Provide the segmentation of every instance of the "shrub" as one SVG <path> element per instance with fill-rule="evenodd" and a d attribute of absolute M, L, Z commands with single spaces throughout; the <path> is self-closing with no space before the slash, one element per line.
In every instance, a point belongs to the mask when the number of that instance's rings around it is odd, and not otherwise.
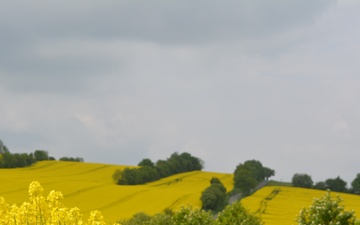
<path fill-rule="evenodd" d="M 254 214 L 251 213 L 246 209 L 238 202 L 232 204 L 227 206 L 223 211 L 219 213 L 218 217 L 215 224 L 218 225 L 259 225 L 263 224 L 260 218 Z"/>
<path fill-rule="evenodd" d="M 214 221 L 211 213 L 209 212 L 204 211 L 200 209 L 194 209 L 191 207 L 181 207 L 180 211 L 174 213 L 172 217 L 172 223 L 175 225 L 210 225 L 214 224 Z"/>
<path fill-rule="evenodd" d="M 329 191 L 322 198 L 318 199 L 314 199 L 312 205 L 308 208 L 304 208 L 297 217 L 298 225 L 313 225 L 317 224 L 326 225 L 352 225 L 356 224 L 356 218 L 353 211 L 346 211 L 343 205 L 341 205 L 341 200 L 339 196 L 335 199 L 332 198 Z"/>

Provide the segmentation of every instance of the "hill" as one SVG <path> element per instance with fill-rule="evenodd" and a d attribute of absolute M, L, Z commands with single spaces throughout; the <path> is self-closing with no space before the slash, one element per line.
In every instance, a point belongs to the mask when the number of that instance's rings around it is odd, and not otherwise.
<path fill-rule="evenodd" d="M 311 189 L 282 186 L 266 186 L 257 191 L 252 195 L 241 200 L 242 204 L 252 212 L 260 214 L 261 217 L 265 225 L 287 225 L 296 224 L 296 217 L 302 208 L 310 206 L 314 198 L 319 198 L 324 195 L 325 195 L 326 191 L 317 190 Z M 339 195 L 343 200 L 346 210 L 353 210 L 358 213 L 355 216 L 360 217 L 360 196 L 356 195 L 332 192 L 331 195 L 335 196 Z"/>
<path fill-rule="evenodd" d="M 197 171 L 184 173 L 165 178 L 158 181 L 143 185 L 129 186 L 125 186 L 115 185 L 111 177 L 116 169 L 124 168 L 127 166 L 109 165 L 105 164 L 72 162 L 52 161 L 41 161 L 30 167 L 11 169 L 0 169 L 0 196 L 4 197 L 7 202 L 20 204 L 28 199 L 28 186 L 34 180 L 39 181 L 45 190 L 46 194 L 52 190 L 61 191 L 65 198 L 63 202 L 69 207 L 79 207 L 83 213 L 87 214 L 92 210 L 98 209 L 102 212 L 106 220 L 110 222 L 114 222 L 119 219 L 131 217 L 134 213 L 142 211 L 151 214 L 158 213 L 167 208 L 172 209 L 177 209 L 182 205 L 190 204 L 194 206 L 201 207 L 200 196 L 202 191 L 211 184 L 209 182 L 212 177 L 218 177 L 224 184 L 229 191 L 233 188 L 233 175 L 229 174 Z"/>

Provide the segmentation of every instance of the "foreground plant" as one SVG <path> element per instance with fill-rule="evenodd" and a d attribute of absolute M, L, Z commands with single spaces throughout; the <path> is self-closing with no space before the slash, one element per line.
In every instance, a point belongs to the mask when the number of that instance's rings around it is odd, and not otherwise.
<path fill-rule="evenodd" d="M 305 208 L 302 210 L 300 212 L 297 219 L 298 225 L 349 225 L 360 224 L 356 218 L 353 211 L 346 211 L 343 205 L 341 205 L 342 200 L 339 196 L 336 199 L 332 198 L 329 191 L 322 198 L 318 199 L 314 199 L 313 203 L 309 208 Z"/>
<path fill-rule="evenodd" d="M 15 225 L 87 225 L 105 225 L 101 212 L 96 210 L 91 212 L 88 219 L 83 219 L 83 216 L 78 208 L 66 208 L 61 201 L 63 198 L 62 192 L 52 190 L 46 198 L 43 194 L 44 191 L 39 182 L 35 181 L 29 185 L 29 202 L 25 202 L 18 206 L 14 204 L 10 205 L 6 203 L 4 198 L 0 197 L 0 224 Z"/>

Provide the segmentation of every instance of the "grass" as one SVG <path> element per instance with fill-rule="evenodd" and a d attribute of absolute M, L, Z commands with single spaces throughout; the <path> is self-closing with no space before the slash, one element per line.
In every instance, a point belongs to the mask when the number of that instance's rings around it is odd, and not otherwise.
<path fill-rule="evenodd" d="M 256 192 L 252 195 L 241 200 L 241 203 L 252 212 L 259 214 L 266 225 L 286 225 L 297 224 L 295 220 L 298 214 L 302 208 L 310 206 L 314 198 L 319 198 L 324 195 L 325 195 L 326 191 L 317 190 L 284 186 L 266 186 Z M 360 213 L 360 196 L 342 193 L 336 193 L 332 193 L 333 197 L 338 195 L 345 201 L 341 202 L 345 205 L 345 210 L 353 210 Z"/>
<path fill-rule="evenodd" d="M 28 199 L 28 186 L 33 181 L 39 181 L 45 190 L 46 194 L 53 190 L 61 191 L 64 196 L 64 204 L 69 207 L 79 207 L 86 216 L 93 210 L 97 209 L 101 211 L 108 222 L 114 222 L 120 219 L 130 218 L 134 213 L 143 212 L 150 214 L 154 214 L 162 211 L 165 209 L 178 209 L 183 205 L 191 204 L 195 207 L 201 207 L 200 196 L 202 191 L 210 185 L 210 179 L 217 176 L 224 184 L 229 191 L 233 186 L 233 178 L 232 174 L 217 173 L 197 171 L 175 175 L 158 181 L 143 185 L 129 186 L 123 186 L 115 185 L 111 178 L 113 173 L 117 169 L 125 168 L 127 166 L 108 165 L 104 164 L 52 161 L 41 161 L 30 167 L 13 169 L 0 169 L 0 196 L 4 197 L 8 203 L 13 203 L 20 204 Z"/>

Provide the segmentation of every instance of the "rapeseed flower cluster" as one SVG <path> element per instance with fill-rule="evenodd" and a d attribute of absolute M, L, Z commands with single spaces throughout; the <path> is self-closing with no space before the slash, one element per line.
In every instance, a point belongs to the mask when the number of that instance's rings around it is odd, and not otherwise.
<path fill-rule="evenodd" d="M 52 190 L 46 197 L 43 194 L 44 190 L 38 181 L 33 181 L 29 187 L 29 202 L 24 202 L 19 206 L 15 204 L 11 205 L 7 203 L 4 198 L 0 197 L 0 224 L 15 225 L 105 225 L 101 212 L 97 210 L 91 212 L 88 219 L 84 219 L 78 207 L 70 208 L 66 207 L 61 201 L 63 198 L 62 192 Z"/>

